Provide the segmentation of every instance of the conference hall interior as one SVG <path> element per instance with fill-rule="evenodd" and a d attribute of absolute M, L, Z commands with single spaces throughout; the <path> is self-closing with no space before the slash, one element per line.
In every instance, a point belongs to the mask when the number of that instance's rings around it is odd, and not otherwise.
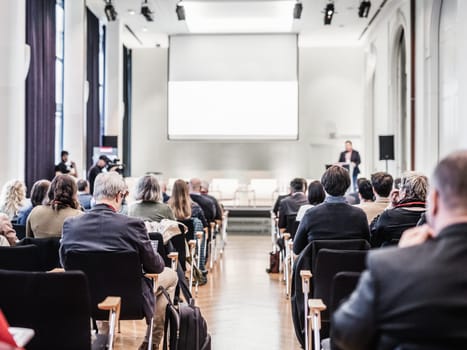
<path fill-rule="evenodd" d="M 366 350 L 467 349 L 467 63 L 467 2 L 458 0 L 0 0 L 0 350 L 168 349 L 173 350 Z"/>

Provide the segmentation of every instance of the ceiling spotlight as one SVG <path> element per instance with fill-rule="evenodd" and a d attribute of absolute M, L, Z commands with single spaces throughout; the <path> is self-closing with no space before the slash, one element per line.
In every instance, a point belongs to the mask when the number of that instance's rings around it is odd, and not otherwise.
<path fill-rule="evenodd" d="M 135 10 L 131 9 L 130 9 L 127 11 L 129 15 L 135 15 L 136 14 Z"/>
<path fill-rule="evenodd" d="M 141 7 L 141 15 L 143 15 L 147 21 L 151 22 L 154 21 L 153 14 L 153 13 L 149 7 L 148 0 L 144 0 L 144 1 Z"/>
<path fill-rule="evenodd" d="M 183 5 L 178 2 L 176 6 L 176 11 L 177 17 L 179 21 L 184 21 L 186 19 L 185 14 L 185 9 Z"/>
<path fill-rule="evenodd" d="M 302 13 L 303 7 L 302 3 L 297 1 L 297 2 L 294 7 L 293 14 L 294 19 L 300 19 Z"/>
<path fill-rule="evenodd" d="M 368 17 L 371 6 L 371 2 L 366 0 L 362 0 L 364 1 L 361 1 L 360 6 L 359 4 L 358 14 L 360 18 L 366 18 Z"/>
<path fill-rule="evenodd" d="M 112 0 L 105 0 L 106 5 L 105 6 L 104 11 L 108 21 L 114 21 L 117 19 L 117 15 L 118 15 L 112 3 Z"/>
<path fill-rule="evenodd" d="M 330 25 L 332 21 L 333 16 L 335 12 L 334 3 L 331 2 L 327 4 L 324 10 L 324 24 L 326 25 Z"/>

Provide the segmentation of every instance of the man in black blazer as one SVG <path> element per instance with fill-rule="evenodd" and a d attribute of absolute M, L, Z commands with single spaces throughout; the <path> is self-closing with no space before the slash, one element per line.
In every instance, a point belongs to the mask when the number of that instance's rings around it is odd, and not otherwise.
<path fill-rule="evenodd" d="M 164 261 L 161 256 L 153 251 L 144 222 L 140 219 L 129 217 L 118 213 L 127 193 L 126 186 L 120 175 L 115 172 L 101 173 L 96 178 L 94 196 L 97 204 L 85 214 L 75 218 L 68 218 L 64 223 L 60 251 L 60 258 L 62 265 L 66 268 L 67 253 L 71 251 L 136 251 L 141 261 L 143 272 L 160 274 L 158 280 L 158 285 L 163 285 L 172 295 L 178 282 L 176 273 L 172 270 L 165 267 Z M 165 310 L 167 303 L 166 298 L 160 297 L 156 301 L 155 325 L 153 342 L 157 345 L 162 338 L 165 316 Z M 145 316 L 148 323 L 154 313 L 154 297 L 150 281 L 142 277 L 143 296 L 145 301 L 144 310 Z M 141 348 L 147 348 L 147 344 Z"/>
<path fill-rule="evenodd" d="M 280 202 L 279 206 L 278 215 L 279 213 L 278 227 L 281 232 L 286 232 L 290 233 L 292 238 L 294 238 L 297 229 L 297 225 L 296 216 L 301 206 L 308 204 L 308 199 L 305 193 L 307 185 L 306 180 L 302 178 L 294 178 L 290 183 L 290 188 L 291 194 Z"/>
<path fill-rule="evenodd" d="M 353 206 L 347 203 L 344 195 L 347 189 L 350 185 L 350 178 L 347 170 L 337 165 L 333 165 L 326 170 L 322 177 L 321 182 L 328 196 L 326 198 L 324 202 L 307 210 L 299 225 L 294 239 L 293 248 L 294 253 L 298 255 L 306 247 L 309 242 L 316 240 L 347 239 L 364 239 L 369 241 L 369 229 L 366 215 L 362 209 Z"/>
<path fill-rule="evenodd" d="M 357 189 L 357 179 L 358 175 L 360 172 L 359 166 L 361 162 L 361 160 L 359 152 L 353 149 L 352 141 L 348 140 L 345 143 L 345 151 L 341 152 L 339 159 L 340 164 L 341 163 L 345 163 L 349 164 L 353 163 L 354 168 L 353 169 L 352 178 L 353 190 L 356 191 Z"/>
<path fill-rule="evenodd" d="M 467 275 L 465 270 L 467 265 L 467 150 L 450 155 L 441 161 L 435 170 L 428 200 L 427 225 L 411 229 L 405 232 L 399 244 L 399 248 L 382 249 L 369 252 L 366 271 L 362 275 L 356 290 L 347 302 L 342 305 L 333 316 L 331 337 L 341 349 L 467 349 Z"/>

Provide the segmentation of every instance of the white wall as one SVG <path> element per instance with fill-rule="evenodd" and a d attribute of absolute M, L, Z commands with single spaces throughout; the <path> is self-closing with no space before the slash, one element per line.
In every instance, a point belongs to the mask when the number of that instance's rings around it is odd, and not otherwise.
<path fill-rule="evenodd" d="M 346 138 L 354 139 L 355 148 L 360 150 L 365 163 L 365 150 L 362 143 L 363 121 L 363 88 L 364 56 L 362 47 L 330 48 L 300 48 L 299 57 L 299 141 L 258 142 L 239 142 L 167 141 L 167 88 L 168 50 L 161 48 L 133 50 L 132 157 L 132 176 L 139 176 L 148 171 L 162 171 L 165 178 L 198 176 L 208 179 L 215 177 L 234 177 L 247 184 L 251 178 L 272 177 L 286 181 L 295 176 L 317 178 L 321 176 L 325 164 L 335 162 Z"/>
<path fill-rule="evenodd" d="M 467 2 L 454 0 L 418 0 L 416 4 L 415 22 L 416 28 L 415 59 L 416 69 L 415 73 L 416 89 L 415 102 L 416 106 L 415 133 L 415 170 L 430 174 L 438 160 L 447 153 L 456 149 L 467 148 L 467 99 L 463 98 L 467 93 L 467 44 L 464 35 L 467 31 L 467 23 L 463 20 L 467 14 Z M 403 26 L 406 30 L 406 34 L 410 34 L 410 0 L 395 0 L 388 3 L 373 25 L 367 38 L 367 62 L 374 53 L 376 58 L 375 85 L 372 92 L 370 84 L 366 85 L 365 93 L 368 97 L 374 94 L 374 114 L 367 110 L 366 117 L 367 125 L 374 125 L 373 133 L 367 128 L 364 136 L 378 149 L 377 134 L 396 134 L 396 157 L 400 148 L 400 127 L 397 116 L 397 107 L 394 100 L 394 65 L 393 58 L 395 54 L 394 43 L 398 27 Z M 400 175 L 400 164 L 397 159 L 389 168 L 392 173 Z M 372 170 L 384 168 L 384 164 L 378 161 L 376 152 L 373 159 Z M 410 39 L 407 35 L 407 54 L 410 55 Z M 410 65 L 407 69 L 410 75 Z"/>

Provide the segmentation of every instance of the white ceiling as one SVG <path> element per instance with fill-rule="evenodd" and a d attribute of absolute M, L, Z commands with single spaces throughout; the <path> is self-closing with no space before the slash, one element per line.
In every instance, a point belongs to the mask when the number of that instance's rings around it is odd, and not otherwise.
<path fill-rule="evenodd" d="M 295 20 L 292 32 L 300 33 L 299 46 L 337 46 L 358 45 L 360 36 L 371 18 L 384 0 L 372 0 L 370 13 L 368 18 L 358 18 L 358 11 L 360 0 L 334 0 L 336 14 L 335 12 L 331 26 L 323 26 L 323 10 L 329 0 L 300 0 L 303 4 L 303 12 L 300 20 Z M 168 46 L 168 36 L 178 34 L 190 34 L 184 21 L 178 21 L 175 11 L 178 0 L 149 0 L 150 7 L 154 13 L 154 22 L 147 22 L 140 12 L 142 0 L 112 0 L 118 14 L 118 19 L 132 30 L 139 41 L 124 27 L 123 32 L 123 42 L 129 47 L 134 48 L 143 47 Z M 88 7 L 101 19 L 105 22 L 104 8 L 105 4 L 104 0 L 87 0 Z M 209 0 L 217 2 L 228 0 Z M 131 15 L 129 10 L 133 10 L 135 14 Z M 238 1 L 249 1 L 247 0 L 234 0 Z"/>

